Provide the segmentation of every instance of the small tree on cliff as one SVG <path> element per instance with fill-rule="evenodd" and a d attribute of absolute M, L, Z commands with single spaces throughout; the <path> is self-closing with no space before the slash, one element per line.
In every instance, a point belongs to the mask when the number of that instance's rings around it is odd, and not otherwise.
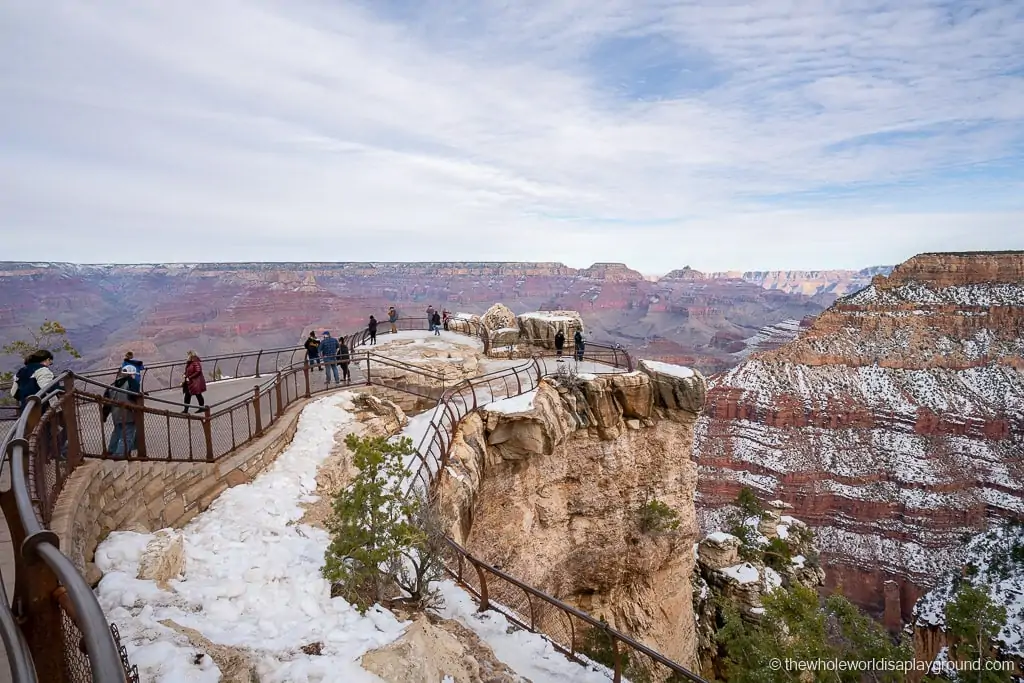
<path fill-rule="evenodd" d="M 951 649 L 952 659 L 963 662 L 979 662 L 979 669 L 984 669 L 984 662 L 999 659 L 991 655 L 991 644 L 1007 622 L 1007 608 L 993 602 L 987 591 L 966 581 L 961 581 L 953 600 L 945 605 L 946 629 L 953 643 Z M 980 683 L 1001 683 L 1011 680 L 1011 672 L 1006 670 L 979 671 L 964 671 L 959 677 Z"/>
<path fill-rule="evenodd" d="M 726 678 L 732 683 L 771 683 L 817 681 L 853 683 L 860 680 L 899 681 L 905 676 L 902 671 L 861 671 L 855 663 L 879 659 L 906 662 L 913 656 L 908 645 L 895 645 L 880 626 L 839 595 L 830 596 L 822 607 L 816 592 L 801 585 L 794 585 L 787 590 L 778 589 L 763 597 L 764 611 L 760 624 L 750 624 L 740 616 L 738 609 L 730 601 L 723 605 L 725 623 L 717 635 L 724 659 Z M 817 672 L 795 668 L 803 662 L 820 663 Z M 840 671 L 838 666 L 826 667 L 834 661 L 846 661 L 852 663 Z"/>
<path fill-rule="evenodd" d="M 23 358 L 34 351 L 42 349 L 49 350 L 55 357 L 64 352 L 73 358 L 81 358 L 81 354 L 71 343 L 67 336 L 67 331 L 60 322 L 47 320 L 36 329 L 27 328 L 27 338 L 15 340 L 0 347 L 0 355 L 13 355 Z M 0 384 L 7 385 L 13 381 L 14 373 L 10 371 L 2 371 L 0 375 Z M 8 404 L 13 401 L 5 391 L 0 398 L 0 403 Z"/>
<path fill-rule="evenodd" d="M 325 554 L 324 577 L 332 583 L 332 595 L 342 597 L 362 611 L 377 603 L 387 603 L 399 587 L 408 594 L 401 601 L 423 607 L 436 603 L 438 596 L 430 590 L 429 583 L 441 578 L 441 555 L 443 536 L 432 506 L 422 499 L 403 495 L 402 485 L 410 473 L 403 463 L 415 450 L 410 439 L 404 438 L 392 443 L 384 437 L 362 438 L 349 434 L 344 442 L 352 454 L 352 462 L 359 471 L 350 484 L 335 495 L 332 517 L 327 521 L 332 540 Z"/>

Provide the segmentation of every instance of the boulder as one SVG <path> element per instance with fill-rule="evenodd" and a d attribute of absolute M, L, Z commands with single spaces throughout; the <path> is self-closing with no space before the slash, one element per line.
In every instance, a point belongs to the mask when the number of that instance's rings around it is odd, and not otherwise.
<path fill-rule="evenodd" d="M 489 330 L 489 340 L 491 348 L 505 347 L 512 346 L 518 343 L 520 338 L 520 328 L 513 326 L 493 330 Z"/>
<path fill-rule="evenodd" d="M 738 550 L 741 544 L 740 540 L 735 536 L 722 532 L 712 533 L 701 541 L 698 547 L 698 560 L 701 566 L 711 570 L 716 570 L 734 565 L 739 562 Z"/>
<path fill-rule="evenodd" d="M 490 648 L 471 631 L 459 623 L 439 619 L 436 624 L 423 615 L 419 615 L 400 638 L 384 647 L 368 652 L 361 657 L 361 666 L 388 683 L 416 683 L 450 681 L 454 683 L 523 683 L 524 679 L 518 676 L 496 658 Z"/>
<path fill-rule="evenodd" d="M 779 536 L 778 531 L 778 527 L 780 524 L 780 515 L 773 508 L 766 508 L 758 524 L 758 531 L 764 536 L 771 539 Z"/>
<path fill-rule="evenodd" d="M 656 404 L 670 410 L 681 410 L 695 415 L 700 413 L 705 404 L 707 389 L 706 380 L 699 372 L 683 366 L 642 359 L 639 363 L 639 369 L 650 376 Z"/>
<path fill-rule="evenodd" d="M 180 531 L 166 529 L 156 532 L 154 539 L 149 542 L 141 556 L 137 578 L 141 580 L 154 580 L 160 588 L 166 590 L 168 586 L 168 581 L 183 574 L 184 570 L 184 549 L 183 536 Z"/>
<path fill-rule="evenodd" d="M 613 394 L 623 413 L 626 418 L 645 419 L 650 417 L 653 409 L 653 394 L 651 376 L 635 370 L 634 372 L 610 375 L 612 390 Z"/>
<path fill-rule="evenodd" d="M 490 331 L 498 330 L 506 328 L 516 327 L 516 316 L 508 307 L 500 303 L 496 303 L 485 312 L 481 319 L 484 326 Z"/>
<path fill-rule="evenodd" d="M 353 402 L 361 421 L 371 422 L 371 431 L 385 435 L 392 435 L 408 424 L 408 419 L 401 407 L 389 400 L 380 398 L 369 393 L 360 393 L 355 398 Z"/>
<path fill-rule="evenodd" d="M 570 416 L 562 409 L 560 396 L 550 383 L 542 381 L 538 389 L 516 398 L 496 402 L 484 407 L 487 442 L 503 460 L 519 460 L 534 454 L 551 455 L 557 445 L 565 441 L 577 426 L 569 422 Z"/>
<path fill-rule="evenodd" d="M 582 381 L 581 388 L 594 422 L 593 426 L 597 427 L 601 438 L 606 440 L 617 438 L 623 428 L 622 417 L 624 412 L 613 396 L 611 381 L 607 378 L 592 375 Z"/>
<path fill-rule="evenodd" d="M 544 348 L 553 349 L 555 336 L 558 330 L 562 330 L 566 338 L 566 349 L 571 348 L 574 334 L 577 329 L 582 330 L 583 326 L 580 314 L 575 311 L 542 311 L 521 314 L 518 318 L 518 323 L 522 336 L 530 340 L 532 344 Z"/>
<path fill-rule="evenodd" d="M 473 336 L 477 334 L 482 324 L 481 317 L 478 315 L 466 313 L 453 313 L 449 319 L 449 330 L 451 331 Z"/>

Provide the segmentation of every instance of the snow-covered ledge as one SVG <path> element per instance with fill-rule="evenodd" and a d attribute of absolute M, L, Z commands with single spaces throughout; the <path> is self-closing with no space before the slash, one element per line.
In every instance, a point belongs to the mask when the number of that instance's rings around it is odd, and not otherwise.
<path fill-rule="evenodd" d="M 61 549 L 93 585 L 100 577 L 93 563 L 96 547 L 110 532 L 118 530 L 151 531 L 168 527 L 179 528 L 206 509 L 226 489 L 250 481 L 272 463 L 294 437 L 300 413 L 309 400 L 300 400 L 290 406 L 278 420 L 260 437 L 218 462 L 138 462 L 88 460 L 74 471 L 62 490 L 55 507 L 51 527 L 59 536 Z"/>

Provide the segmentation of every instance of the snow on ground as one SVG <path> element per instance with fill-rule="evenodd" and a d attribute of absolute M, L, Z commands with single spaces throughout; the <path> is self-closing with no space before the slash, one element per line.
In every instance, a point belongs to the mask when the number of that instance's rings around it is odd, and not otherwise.
<path fill-rule="evenodd" d="M 734 539 L 738 540 L 738 538 L 731 534 L 719 531 L 715 531 L 715 532 L 708 534 L 707 538 L 713 542 L 720 544 L 726 542 L 730 539 Z"/>
<path fill-rule="evenodd" d="M 136 580 L 141 552 L 154 535 L 114 531 L 96 550 L 96 563 L 105 574 L 96 591 L 105 613 L 119 628 L 133 663 L 138 665 L 143 679 L 159 683 L 218 682 L 219 674 L 207 656 L 195 664 L 196 651 L 185 638 L 157 622 L 166 618 L 195 629 L 215 643 L 253 649 L 262 682 L 377 681 L 356 663 L 358 657 L 399 637 L 405 627 L 390 612 L 371 610 L 363 617 L 341 598 L 330 598 L 330 587 L 320 574 L 328 541 L 328 532 L 295 522 L 304 514 L 298 502 L 311 499 L 318 465 L 331 453 L 336 429 L 353 420 L 349 392 L 329 396 L 309 405 L 302 413 L 294 440 L 272 466 L 252 483 L 230 488 L 183 529 L 186 561 L 183 578 L 169 581 L 169 590 L 161 590 L 153 581 Z M 305 655 L 299 648 L 317 640 L 323 644 L 322 656 Z"/>
<path fill-rule="evenodd" d="M 517 629 L 511 625 L 503 615 L 495 611 L 477 612 L 477 606 L 470 595 L 450 581 L 438 583 L 446 605 L 439 612 L 443 617 L 459 621 L 473 631 L 491 647 L 496 657 L 517 673 L 536 683 L 608 683 L 609 677 L 605 668 L 599 665 L 584 667 L 570 660 L 554 649 L 550 642 L 540 635 Z"/>
<path fill-rule="evenodd" d="M 483 349 L 482 341 L 475 337 L 455 332 L 447 332 L 442 330 L 439 336 L 427 330 L 410 330 L 391 334 L 385 331 L 379 331 L 376 345 L 365 345 L 356 348 L 360 351 L 370 351 L 398 358 L 421 358 L 428 355 L 435 356 L 437 352 L 460 351 L 465 354 L 467 347 L 482 353 Z"/>
<path fill-rule="evenodd" d="M 640 362 L 652 371 L 672 377 L 683 379 L 687 379 L 694 376 L 694 371 L 686 366 L 677 365 L 651 360 L 643 359 Z"/>
<path fill-rule="evenodd" d="M 490 403 L 483 407 L 484 411 L 511 414 L 526 412 L 532 409 L 534 400 L 537 394 L 537 390 L 533 390 L 516 396 L 495 401 Z"/>
<path fill-rule="evenodd" d="M 754 583 L 760 581 L 760 575 L 757 568 L 748 562 L 742 563 L 721 569 L 720 572 L 734 579 L 741 584 Z"/>

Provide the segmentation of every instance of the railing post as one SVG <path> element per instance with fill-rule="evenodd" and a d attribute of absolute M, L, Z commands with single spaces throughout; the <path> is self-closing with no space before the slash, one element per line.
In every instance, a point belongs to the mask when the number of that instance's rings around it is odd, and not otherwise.
<path fill-rule="evenodd" d="M 261 412 L 260 389 L 259 385 L 254 385 L 254 411 L 256 428 L 255 435 L 258 435 L 262 433 L 262 417 Z"/>
<path fill-rule="evenodd" d="M 80 437 L 78 429 L 77 410 L 75 403 L 74 376 L 68 375 L 64 381 L 64 393 L 62 410 L 65 424 L 65 432 L 68 443 L 68 450 L 67 457 L 69 474 L 80 464 L 82 459 Z"/>
<path fill-rule="evenodd" d="M 256 378 L 260 378 L 260 363 L 263 351 L 262 349 L 258 352 L 257 356 L 255 374 Z"/>
<path fill-rule="evenodd" d="M 281 372 L 277 370 L 277 377 L 275 383 L 276 402 L 277 408 L 276 416 L 279 417 L 283 414 L 282 393 L 281 389 L 282 377 Z"/>
<path fill-rule="evenodd" d="M 621 683 L 622 673 L 622 652 L 619 646 L 619 642 L 615 638 L 610 636 L 606 629 L 606 634 L 611 639 L 614 655 L 614 666 L 613 683 Z"/>
<path fill-rule="evenodd" d="M 303 365 L 303 371 L 305 382 L 305 398 L 309 399 L 311 395 L 310 378 L 310 371 L 309 364 L 307 363 Z"/>
<path fill-rule="evenodd" d="M 371 385 L 371 361 L 369 353 L 367 353 L 366 362 L 367 367 L 366 368 L 366 380 L 365 384 L 368 386 Z"/>
<path fill-rule="evenodd" d="M 204 407 L 204 415 L 202 419 L 206 453 L 206 458 L 208 462 L 213 462 L 214 456 L 212 440 L 211 417 L 211 411 L 209 406 Z"/>
<path fill-rule="evenodd" d="M 486 575 L 482 567 L 479 563 L 474 561 L 473 563 L 478 575 L 480 586 L 480 604 L 478 610 L 480 612 L 486 611 L 489 607 L 489 603 L 487 586 Z"/>

